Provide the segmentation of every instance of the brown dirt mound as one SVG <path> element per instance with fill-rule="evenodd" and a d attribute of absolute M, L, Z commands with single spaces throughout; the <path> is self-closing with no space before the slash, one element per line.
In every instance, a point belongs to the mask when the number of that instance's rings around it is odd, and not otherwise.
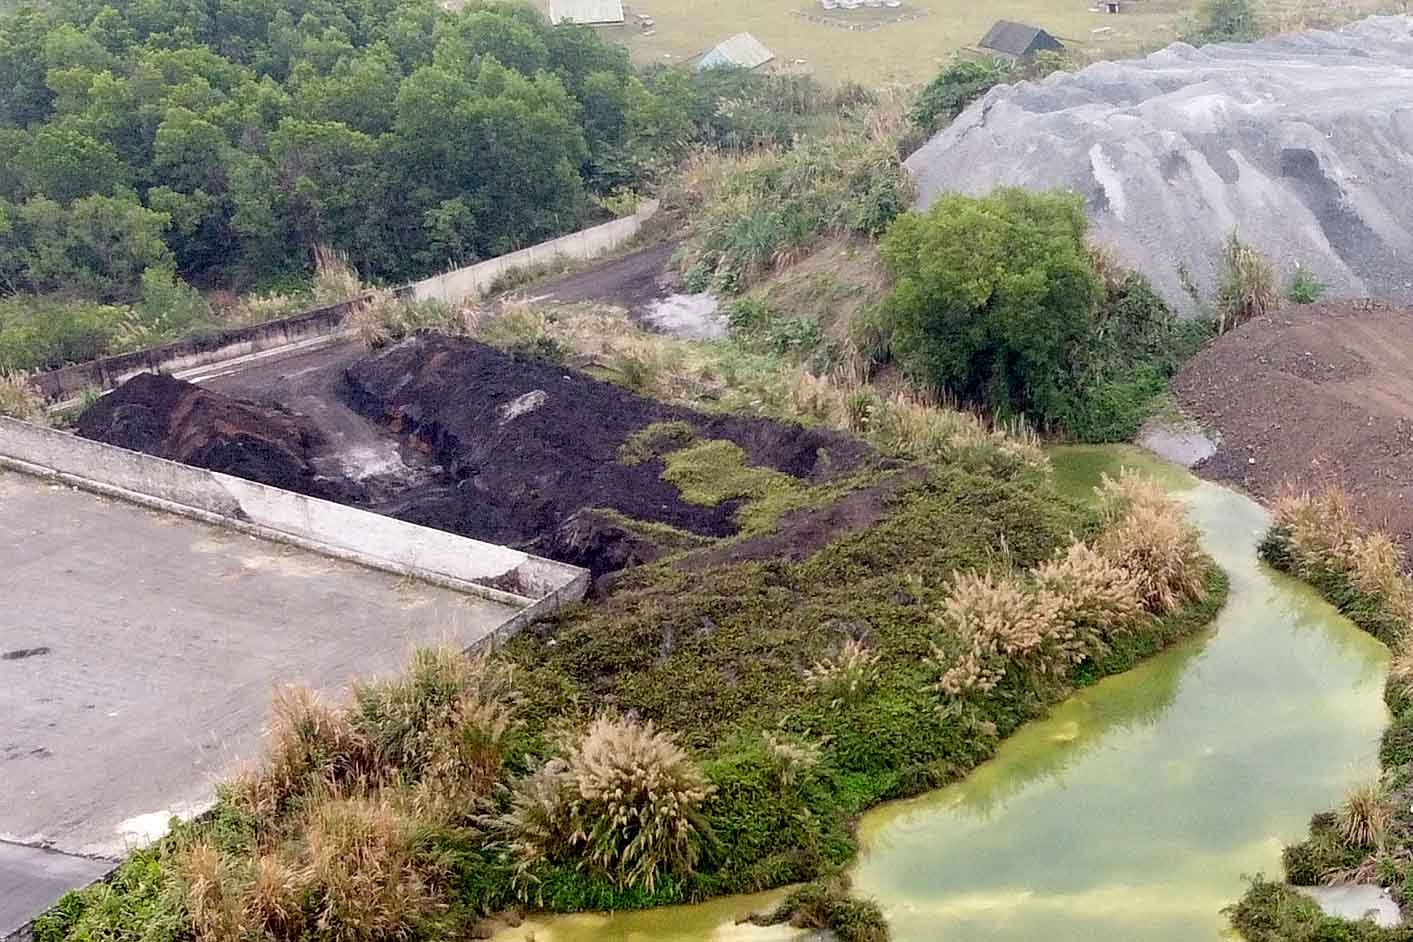
<path fill-rule="evenodd" d="M 1242 487 L 1263 498 L 1273 497 L 1285 486 L 1315 488 L 1336 482 L 1354 495 L 1363 523 L 1385 529 L 1406 548 L 1413 548 L 1413 392 L 1413 312 L 1366 301 L 1288 307 L 1270 317 L 1256 319 L 1220 338 L 1190 362 L 1175 380 L 1175 391 L 1182 409 L 1221 438 L 1217 452 L 1197 469 L 1206 477 Z"/>
<path fill-rule="evenodd" d="M 302 416 L 274 406 L 266 406 L 224 396 L 166 375 L 147 373 L 138 375 L 98 401 L 80 415 L 77 431 L 81 436 L 168 459 L 261 482 L 297 492 L 322 496 L 325 490 L 317 481 L 310 454 L 322 444 L 318 430 Z"/>
<path fill-rule="evenodd" d="M 700 413 L 642 397 L 568 368 L 508 354 L 469 340 L 422 334 L 353 365 L 347 371 L 349 399 L 358 410 L 383 422 L 432 457 L 456 485 L 451 490 L 398 516 L 503 543 L 549 548 L 569 542 L 581 547 L 596 545 L 598 538 L 577 532 L 573 541 L 556 540 L 552 534 L 582 509 L 608 509 L 639 520 L 661 523 L 702 536 L 725 536 L 737 532 L 734 500 L 710 507 L 683 501 L 676 487 L 661 479 L 662 461 L 654 460 L 631 466 L 618 461 L 618 451 L 631 434 L 657 422 L 686 421 L 704 438 L 728 439 L 740 445 L 748 462 L 812 481 L 829 480 L 857 469 L 873 454 L 864 443 L 845 435 L 762 419 Z M 628 554 L 641 558 L 641 547 Z"/>

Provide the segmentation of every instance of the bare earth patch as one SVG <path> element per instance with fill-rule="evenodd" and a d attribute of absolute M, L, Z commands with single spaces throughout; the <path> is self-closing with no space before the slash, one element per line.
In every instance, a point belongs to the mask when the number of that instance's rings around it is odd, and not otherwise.
<path fill-rule="evenodd" d="M 1413 312 L 1380 302 L 1361 301 L 1286 307 L 1271 317 L 1255 319 L 1221 338 L 1190 362 L 1175 380 L 1175 393 L 1183 410 L 1221 438 L 1215 454 L 1197 467 L 1205 477 L 1243 487 L 1261 497 L 1273 497 L 1286 482 L 1302 490 L 1336 482 L 1352 493 L 1363 523 L 1388 530 L 1406 549 L 1413 545 L 1413 379 Z"/>

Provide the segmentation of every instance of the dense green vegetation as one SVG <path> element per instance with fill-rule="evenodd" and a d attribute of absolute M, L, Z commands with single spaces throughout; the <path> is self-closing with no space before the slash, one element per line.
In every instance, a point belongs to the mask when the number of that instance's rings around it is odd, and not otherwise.
<path fill-rule="evenodd" d="M 1413 656 L 1408 652 L 1409 627 L 1413 622 L 1413 581 L 1407 576 L 1404 555 L 1385 535 L 1365 530 L 1354 521 L 1348 496 L 1332 489 L 1317 495 L 1290 495 L 1278 502 L 1273 524 L 1261 546 L 1261 557 L 1273 566 L 1307 581 L 1354 623 L 1390 646 L 1394 653 L 1383 697 L 1393 717 L 1383 736 L 1380 751 L 1382 774 L 1378 781 L 1354 787 L 1338 810 L 1313 816 L 1308 839 L 1284 849 L 1283 866 L 1288 883 L 1306 886 L 1351 879 L 1383 885 L 1401 902 L 1413 898 L 1413 698 Z M 1248 942 L 1316 942 L 1323 939 L 1356 942 L 1405 942 L 1413 938 L 1413 927 L 1381 929 L 1369 921 L 1354 922 L 1324 915 L 1316 904 L 1280 882 L 1257 878 L 1243 898 L 1227 910 L 1233 925 Z"/>
<path fill-rule="evenodd" d="M 1140 276 L 1123 272 L 1085 245 L 1086 223 L 1079 196 L 1059 193 L 1031 194 L 1015 189 L 1001 189 L 984 198 L 945 196 L 926 213 L 901 216 L 882 242 L 882 254 L 896 283 L 882 310 L 894 357 L 915 380 L 1001 415 L 1024 415 L 1038 424 L 1089 441 L 1126 441 L 1150 413 L 1179 364 L 1199 346 L 1210 329 L 1203 323 L 1180 323 Z"/>
<path fill-rule="evenodd" d="M 714 289 L 733 295 L 773 271 L 803 257 L 825 234 L 881 235 L 911 201 L 911 182 L 898 157 L 896 142 L 890 134 L 871 135 L 852 130 L 805 140 L 788 151 L 767 150 L 734 158 L 706 157 L 689 166 L 669 193 L 672 203 L 690 214 L 691 235 L 684 256 L 688 290 Z"/>
<path fill-rule="evenodd" d="M 996 58 L 975 59 L 957 57 L 918 93 L 910 112 L 910 119 L 925 131 L 932 132 L 946 126 L 972 103 L 998 84 L 1038 79 L 1057 71 L 1068 71 L 1076 67 L 1066 54 L 1046 49 L 1026 62 L 1014 62 Z"/>
<path fill-rule="evenodd" d="M 397 281 L 513 249 L 603 218 L 696 146 L 742 148 L 785 145 L 856 100 L 858 92 L 827 93 L 806 78 L 727 71 L 634 70 L 624 48 L 572 24 L 552 28 L 529 4 L 476 2 L 452 13 L 433 0 L 270 0 L 204 0 L 158 6 L 138 0 L 65 0 L 21 6 L 0 17 L 0 297 L 59 297 L 73 306 L 44 302 L 0 309 L 0 369 L 33 369 L 190 331 L 189 311 L 158 310 L 143 273 L 154 269 L 199 285 L 288 290 L 310 272 L 316 248 L 331 247 L 368 281 Z M 142 336 L 117 337 L 123 320 Z"/>

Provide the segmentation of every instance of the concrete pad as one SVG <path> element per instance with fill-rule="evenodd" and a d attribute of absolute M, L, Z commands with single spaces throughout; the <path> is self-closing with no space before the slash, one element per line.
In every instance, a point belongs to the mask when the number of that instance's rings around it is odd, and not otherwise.
<path fill-rule="evenodd" d="M 349 680 L 396 672 L 415 646 L 444 642 L 468 646 L 517 613 L 514 608 L 79 491 L 13 472 L 0 473 L 0 712 L 0 840 L 113 859 L 162 832 L 170 814 L 190 814 L 210 802 L 213 784 L 256 753 L 272 690 L 281 683 L 303 682 L 338 697 Z M 82 869 L 71 884 L 83 884 L 92 873 Z M 4 878 L 0 899 L 16 893 Z"/>
<path fill-rule="evenodd" d="M 0 842 L 0 931 L 4 936 L 26 924 L 44 911 L 62 894 L 73 887 L 86 885 L 105 876 L 115 865 L 110 861 L 78 857 L 38 848 Z"/>

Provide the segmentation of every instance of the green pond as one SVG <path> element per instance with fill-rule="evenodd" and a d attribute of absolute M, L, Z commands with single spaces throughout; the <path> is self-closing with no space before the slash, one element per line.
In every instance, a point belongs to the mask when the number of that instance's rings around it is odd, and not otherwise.
<path fill-rule="evenodd" d="M 1245 874 L 1279 874 L 1281 846 L 1302 836 L 1311 813 L 1334 805 L 1348 785 L 1376 773 L 1378 738 L 1388 718 L 1381 697 L 1387 651 L 1302 585 L 1259 564 L 1255 550 L 1268 516 L 1254 501 L 1127 448 L 1072 448 L 1053 453 L 1062 488 L 1086 493 L 1104 472 L 1132 465 L 1157 476 L 1184 502 L 1209 551 L 1230 577 L 1230 599 L 1210 629 L 1125 673 L 1082 691 L 1004 742 L 995 757 L 956 785 L 868 812 L 860 823 L 861 852 L 852 872 L 856 889 L 882 904 L 897 942 L 1016 940 L 1216 940 L 1226 932 L 1220 909 L 1242 894 Z M 537 919 L 498 937 L 505 942 L 533 937 L 536 942 L 710 942 L 796 939 L 799 930 L 735 925 L 740 916 L 769 907 L 783 894 L 774 893 L 646 912 Z"/>

